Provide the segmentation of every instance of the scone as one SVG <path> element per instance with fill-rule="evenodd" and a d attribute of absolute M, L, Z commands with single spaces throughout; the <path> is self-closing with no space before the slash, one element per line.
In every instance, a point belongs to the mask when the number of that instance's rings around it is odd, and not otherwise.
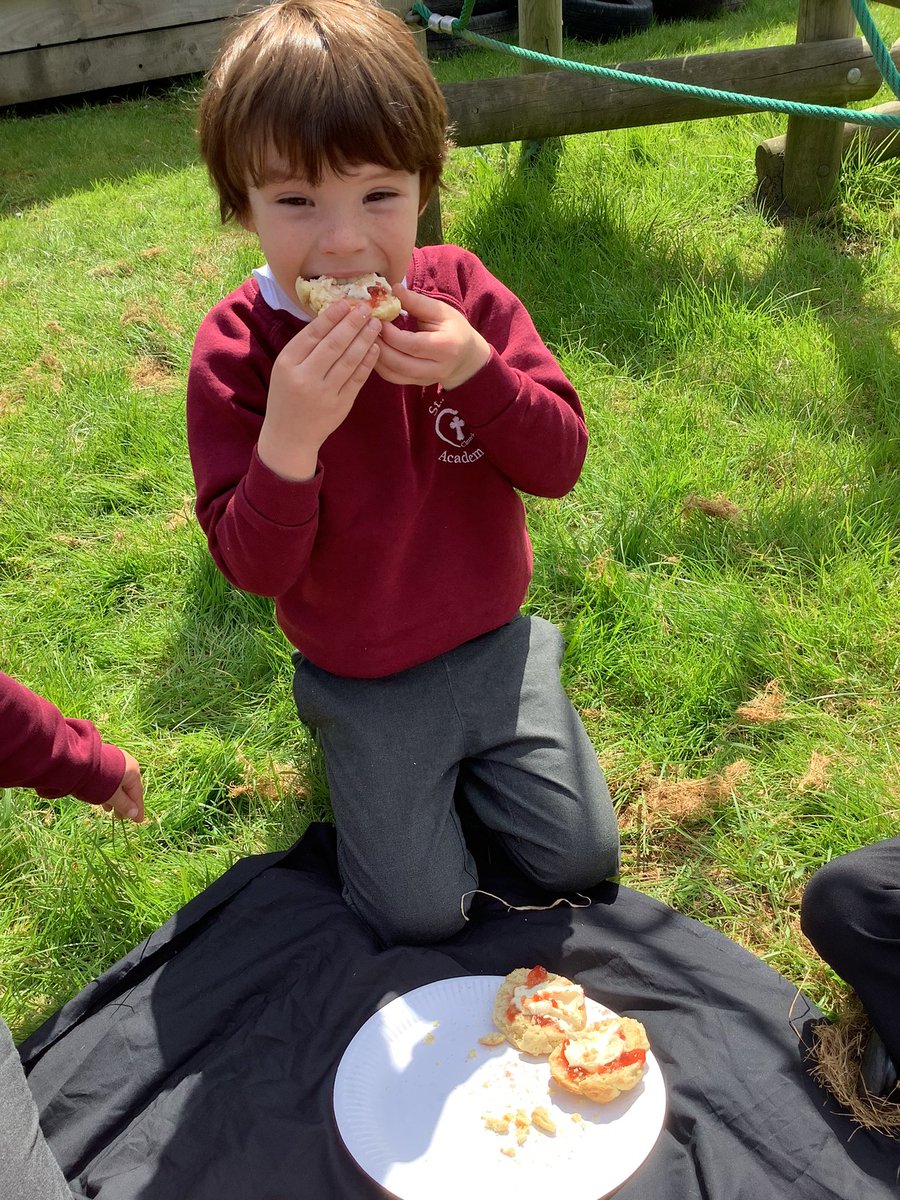
<path fill-rule="evenodd" d="M 550 973 L 541 965 L 530 969 L 520 968 L 507 975 L 500 987 L 494 1004 L 493 1019 L 496 1026 L 517 1049 L 536 1056 L 547 1055 L 568 1036 L 583 1029 L 587 1019 L 583 988 L 564 977 Z"/>
<path fill-rule="evenodd" d="M 612 1017 L 599 1022 L 567 1038 L 550 1054 L 549 1065 L 553 1079 L 566 1089 L 595 1102 L 608 1103 L 622 1093 L 634 1088 L 643 1076 L 649 1044 L 644 1027 L 639 1021 L 626 1017 Z"/>
<path fill-rule="evenodd" d="M 369 273 L 352 280 L 338 280 L 330 276 L 323 276 L 310 280 L 301 277 L 296 281 L 295 288 L 301 304 L 305 309 L 317 316 L 336 300 L 344 298 L 354 307 L 366 305 L 371 309 L 371 315 L 383 321 L 391 321 L 401 313 L 400 299 L 393 295 L 390 285 L 386 278 L 375 273 Z"/>

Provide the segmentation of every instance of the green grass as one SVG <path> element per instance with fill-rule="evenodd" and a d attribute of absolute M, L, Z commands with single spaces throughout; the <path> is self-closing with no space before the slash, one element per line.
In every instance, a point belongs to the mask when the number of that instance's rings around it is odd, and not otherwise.
<path fill-rule="evenodd" d="M 785 226 L 767 221 L 752 205 L 754 146 L 783 128 L 780 118 L 762 114 L 567 139 L 557 159 L 525 170 L 514 145 L 454 152 L 443 203 L 446 238 L 473 248 L 524 299 L 582 394 L 593 440 L 579 487 L 562 502 L 529 502 L 537 565 L 529 605 L 559 623 L 569 638 L 564 674 L 606 769 L 623 824 L 623 879 L 742 940 L 832 1011 L 843 993 L 798 934 L 797 906 L 804 879 L 830 856 L 897 831 L 900 783 L 895 730 L 900 727 L 898 594 L 900 329 L 899 163 L 847 162 L 838 206 L 824 218 Z M 25 791 L 0 793 L 0 1008 L 22 1035 L 244 854 L 285 846 L 328 810 L 321 772 L 292 710 L 288 650 L 266 601 L 237 593 L 216 573 L 191 512 L 192 484 L 184 433 L 184 385 L 193 334 L 204 312 L 258 262 L 251 238 L 220 225 L 192 135 L 198 85 L 192 82 L 151 97 L 0 120 L 0 636 L 3 667 L 74 715 L 89 717 L 144 764 L 149 820 L 142 828 L 119 826 L 74 801 L 44 802 Z M 719 21 L 654 28 L 624 44 L 577 48 L 582 57 L 609 62 L 793 41 L 793 3 L 750 0 L 743 10 Z M 509 60 L 478 52 L 436 65 L 442 80 L 515 70 Z M 763 694 L 774 719 L 757 722 L 737 712 Z M 900 34 L 900 13 L 877 11 L 886 41 Z M 709 516 L 700 503 L 722 497 L 731 503 Z"/>

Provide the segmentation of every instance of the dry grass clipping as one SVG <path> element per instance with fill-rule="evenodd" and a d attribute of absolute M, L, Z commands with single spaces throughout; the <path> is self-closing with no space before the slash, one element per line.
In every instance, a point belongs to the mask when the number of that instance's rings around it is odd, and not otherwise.
<path fill-rule="evenodd" d="M 713 774 L 701 779 L 667 780 L 656 778 L 649 781 L 644 790 L 643 799 L 647 827 L 651 826 L 663 818 L 682 824 L 700 820 L 713 808 L 733 794 L 740 782 L 750 770 L 749 762 L 738 760 L 729 765 L 721 774 Z"/>
<path fill-rule="evenodd" d="M 174 370 L 170 364 L 152 355 L 141 355 L 128 369 L 128 374 L 132 383 L 138 390 L 147 391 L 152 391 L 167 387 L 171 384 Z"/>
<path fill-rule="evenodd" d="M 805 773 L 798 781 L 796 785 L 798 791 L 802 792 L 807 790 L 820 791 L 826 787 L 828 780 L 828 769 L 832 760 L 832 757 L 813 750 Z"/>
<path fill-rule="evenodd" d="M 860 1077 L 860 1064 L 864 1048 L 871 1031 L 871 1025 L 860 1003 L 854 998 L 848 1008 L 834 1024 L 823 1023 L 815 1027 L 810 1053 L 812 1074 L 816 1082 L 832 1094 L 849 1112 L 853 1120 L 862 1127 L 900 1140 L 900 1104 L 868 1093 Z"/>
<path fill-rule="evenodd" d="M 738 707 L 735 715 L 746 722 L 754 724 L 766 724 L 775 722 L 783 718 L 786 698 L 778 683 L 773 680 L 768 683 L 763 690 L 747 703 Z"/>
<path fill-rule="evenodd" d="M 269 765 L 268 771 L 258 771 L 251 762 L 240 756 L 243 775 L 241 782 L 228 787 L 228 795 L 230 799 L 255 798 L 271 803 L 290 798 L 301 800 L 307 798 L 307 786 L 302 776 L 292 764 L 275 762 Z"/>
<path fill-rule="evenodd" d="M 11 412 L 21 401 L 21 397 L 13 394 L 6 390 L 0 390 L 0 418 Z"/>
<path fill-rule="evenodd" d="M 723 493 L 712 498 L 708 498 L 693 494 L 686 497 L 682 506 L 682 515 L 686 516 L 690 511 L 699 511 L 708 517 L 735 522 L 741 517 L 741 509 L 727 498 Z"/>
<path fill-rule="evenodd" d="M 182 498 L 182 503 L 180 508 L 169 516 L 165 523 L 165 528 L 170 531 L 174 531 L 185 525 L 194 518 L 195 513 L 194 502 L 194 496 L 186 494 Z"/>

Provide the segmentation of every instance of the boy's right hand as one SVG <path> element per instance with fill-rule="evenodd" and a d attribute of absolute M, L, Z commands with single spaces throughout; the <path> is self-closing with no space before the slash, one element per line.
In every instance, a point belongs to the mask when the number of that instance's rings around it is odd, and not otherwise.
<path fill-rule="evenodd" d="M 315 473 L 319 448 L 325 440 L 346 418 L 360 390 L 374 368 L 379 353 L 378 338 L 383 325 L 363 308 L 352 308 L 342 300 L 334 303 L 296 335 L 279 354 L 273 366 L 269 387 L 266 413 L 257 446 L 259 457 L 270 469 L 284 478 L 298 481 L 312 478 Z"/>
<path fill-rule="evenodd" d="M 115 793 L 102 806 L 106 811 L 114 813 L 118 817 L 131 819 L 137 823 L 144 822 L 144 812 L 143 783 L 139 764 L 129 752 L 123 751 L 125 762 L 125 769 L 123 777 Z"/>

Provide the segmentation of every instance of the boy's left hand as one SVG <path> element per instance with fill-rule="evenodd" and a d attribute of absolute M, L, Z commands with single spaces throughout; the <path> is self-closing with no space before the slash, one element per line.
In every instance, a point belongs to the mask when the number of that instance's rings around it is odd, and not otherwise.
<path fill-rule="evenodd" d="M 374 371 L 390 383 L 424 386 L 439 384 L 447 391 L 467 381 L 488 362 L 491 351 L 490 345 L 455 308 L 432 297 L 425 296 L 398 285 L 394 290 L 404 308 L 418 323 L 418 331 L 402 330 L 386 322 L 380 338 L 381 351 Z"/>

